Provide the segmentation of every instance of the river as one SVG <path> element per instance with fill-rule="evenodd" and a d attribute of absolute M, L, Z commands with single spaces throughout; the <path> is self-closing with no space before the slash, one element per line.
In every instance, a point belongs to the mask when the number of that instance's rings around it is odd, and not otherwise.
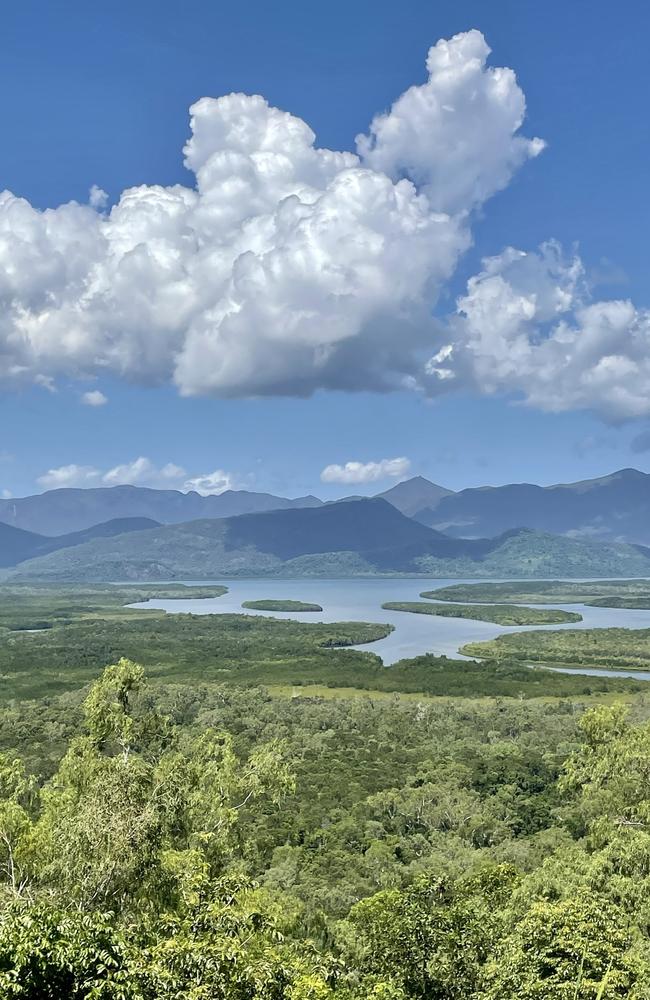
<path fill-rule="evenodd" d="M 457 657 L 459 647 L 468 642 L 490 639 L 502 633 L 542 628 L 554 629 L 619 627 L 650 628 L 650 610 L 594 608 L 579 604 L 554 604 L 550 606 L 578 612 L 583 615 L 583 622 L 545 626 L 504 626 L 467 619 L 441 617 L 385 610 L 380 607 L 386 601 L 417 601 L 421 591 L 455 584 L 488 581 L 454 580 L 423 578 L 382 578 L 378 579 L 305 579 L 289 580 L 252 579 L 209 581 L 229 587 L 228 592 L 221 597 L 206 599 L 154 600 L 132 605 L 136 608 L 162 609 L 169 613 L 213 614 L 226 613 L 248 614 L 304 621 L 334 622 L 345 621 L 385 622 L 395 626 L 394 631 L 386 638 L 363 647 L 379 655 L 387 666 L 405 657 L 413 657 L 427 652 Z M 243 600 L 290 599 L 320 604 L 324 611 L 317 613 L 293 613 L 252 611 L 241 608 Z M 602 671 L 598 672 L 650 680 L 650 671 Z M 569 671 L 590 674 L 592 669 Z"/>

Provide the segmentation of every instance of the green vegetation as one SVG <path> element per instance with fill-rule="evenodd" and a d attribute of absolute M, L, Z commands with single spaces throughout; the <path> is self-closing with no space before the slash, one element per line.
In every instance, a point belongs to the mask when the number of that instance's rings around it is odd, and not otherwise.
<path fill-rule="evenodd" d="M 401 611 L 445 617 L 453 617 L 479 620 L 509 626 L 570 623 L 574 623 L 582 620 L 582 615 L 557 609 L 539 609 L 509 605 L 429 604 L 422 602 L 388 602 L 381 605 L 383 609 Z M 427 592 L 420 595 L 428 597 L 431 593 Z"/>
<path fill-rule="evenodd" d="M 443 601 L 476 601 L 488 603 L 496 601 L 508 603 L 582 603 L 590 606 L 613 607 L 650 607 L 650 581 L 643 579 L 628 580 L 598 580 L 575 582 L 563 580 L 534 581 L 524 583 L 520 581 L 495 583 L 460 584 L 421 593 L 422 597 Z M 615 603 L 604 602 L 614 599 Z"/>
<path fill-rule="evenodd" d="M 127 585 L 92 585 L 68 584 L 52 585 L 35 583 L 0 585 L 0 638 L 4 629 L 12 630 L 49 627 L 61 624 L 90 615 L 101 617 L 132 617 L 143 614 L 127 609 L 125 605 L 156 599 L 215 598 L 225 594 L 228 588 L 224 586 L 188 586 L 181 584 Z"/>
<path fill-rule="evenodd" d="M 243 601 L 242 607 L 248 609 L 266 611 L 293 612 L 322 612 L 323 608 L 318 604 L 292 600 L 280 600 L 271 599 L 267 600 L 261 600 Z"/>
<path fill-rule="evenodd" d="M 302 683 L 309 677 L 320 683 L 337 682 L 340 674 L 345 676 L 344 684 L 354 685 L 356 678 L 382 671 L 381 661 L 374 655 L 353 650 L 337 653 L 337 648 L 371 642 L 390 634 L 390 625 L 353 623 L 300 625 L 296 622 L 242 615 L 169 615 L 141 612 L 139 616 L 105 618 L 85 617 L 39 632 L 0 634 L 0 699 L 36 697 L 77 688 L 91 679 L 102 663 L 114 659 L 120 651 L 139 658 L 156 678 L 182 681 L 229 680 L 235 683 Z"/>
<path fill-rule="evenodd" d="M 650 670 L 650 629 L 605 628 L 561 631 L 548 630 L 501 635 L 492 640 L 466 644 L 460 651 L 464 654 L 493 660 L 520 661 L 531 663 L 548 663 L 565 665 L 634 670 Z"/>
<path fill-rule="evenodd" d="M 153 596 L 188 596 L 182 587 L 64 587 L 0 586 L 0 998 L 8 1000 L 485 1000 L 645 1000 L 650 993 L 650 720 L 649 685 L 642 680 L 564 675 L 503 658 L 480 662 L 422 656 L 385 668 L 371 651 L 340 648 L 388 636 L 391 626 L 371 623 L 309 623 L 233 614 L 197 616 L 123 607 Z M 191 595 L 214 596 L 226 588 L 202 588 Z M 530 637 L 577 635 L 573 632 L 532 632 Z"/>
<path fill-rule="evenodd" d="M 595 576 L 642 576 L 650 574 L 650 551 L 638 546 L 612 542 L 605 543 L 540 533 L 522 529 L 492 538 L 459 539 L 447 536 L 407 517 L 380 497 L 341 503 L 163 525 L 110 537 L 92 537 L 85 542 L 21 562 L 11 578 L 18 580 L 81 581 L 214 579 L 221 577 L 286 577 L 334 575 L 369 576 L 411 575 L 488 577 Z"/>
<path fill-rule="evenodd" d="M 650 591 L 643 595 L 626 597 L 613 595 L 608 597 L 601 597 L 593 599 L 588 602 L 590 606 L 595 607 L 626 609 L 640 609 L 638 610 L 650 609 Z"/>
<path fill-rule="evenodd" d="M 649 815 L 650 726 L 646 704 L 602 706 L 583 715 L 573 703 L 546 704 L 511 701 L 416 704 L 368 700 L 272 699 L 262 690 L 214 685 L 146 684 L 142 667 L 121 659 L 83 692 L 15 705 L 0 723 L 0 994 L 8 1000 L 208 1000 L 645 1000 L 650 992 Z M 56 756 L 46 738 L 58 733 Z"/>
<path fill-rule="evenodd" d="M 76 689 L 92 680 L 105 664 L 125 656 L 143 664 L 153 679 L 191 683 L 214 681 L 238 685 L 323 685 L 340 688 L 473 697 L 482 695 L 535 697 L 541 695 L 565 697 L 638 689 L 645 683 L 615 678 L 591 678 L 531 670 L 515 661 L 483 664 L 432 656 L 421 656 L 386 667 L 372 651 L 372 643 L 393 631 L 391 625 L 372 623 L 311 623 L 235 614 L 193 615 L 122 607 L 123 602 L 161 594 L 160 587 L 93 588 L 0 586 L 0 701 L 42 697 Z M 164 589 L 165 596 L 186 596 L 186 588 Z M 53 626 L 32 632 L 23 630 L 39 623 Z M 343 648 L 367 643 L 369 651 Z"/>
<path fill-rule="evenodd" d="M 439 554 L 423 555 L 414 561 L 421 573 L 435 577 L 519 578 L 592 577 L 641 577 L 649 575 L 647 551 L 630 544 L 597 542 L 522 529 L 493 539 L 473 541 L 475 546 L 484 545 L 486 552 L 469 551 L 464 555 L 461 549 L 450 558 L 442 558 Z M 472 540 L 454 539 L 457 544 Z"/>

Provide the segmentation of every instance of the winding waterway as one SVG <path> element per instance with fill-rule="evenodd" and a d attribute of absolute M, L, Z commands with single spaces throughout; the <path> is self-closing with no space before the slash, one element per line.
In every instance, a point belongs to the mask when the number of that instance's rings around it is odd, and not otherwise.
<path fill-rule="evenodd" d="M 596 628 L 611 627 L 650 628 L 650 610 L 594 608 L 579 604 L 555 604 L 551 606 L 581 613 L 583 622 L 558 625 L 508 627 L 469 619 L 452 618 L 383 610 L 381 606 L 386 601 L 418 601 L 420 592 L 454 584 L 486 581 L 432 579 L 428 578 L 330 579 L 277 580 L 253 579 L 210 581 L 228 586 L 228 592 L 221 597 L 205 599 L 154 600 L 130 606 L 137 608 L 161 609 L 169 613 L 213 614 L 233 613 L 322 622 L 358 621 L 390 623 L 395 630 L 387 637 L 364 647 L 378 654 L 386 665 L 427 652 L 457 657 L 459 647 L 469 642 L 490 639 L 502 633 L 535 629 Z M 322 612 L 305 614 L 254 611 L 241 608 L 242 601 L 259 599 L 298 600 L 320 604 Z M 650 681 L 650 672 L 642 671 L 567 670 L 562 672 L 636 677 Z"/>

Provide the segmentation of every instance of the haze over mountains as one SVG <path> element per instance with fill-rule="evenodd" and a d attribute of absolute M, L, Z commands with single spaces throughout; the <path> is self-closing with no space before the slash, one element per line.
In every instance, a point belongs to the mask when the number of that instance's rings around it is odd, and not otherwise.
<path fill-rule="evenodd" d="M 113 487 L 79 489 L 71 488 L 57 489 L 26 497 L 0 500 L 0 522 L 43 535 L 56 536 L 85 529 L 118 518 L 146 517 L 162 523 L 178 523 L 205 518 L 218 518 L 274 510 L 321 506 L 324 502 L 313 495 L 291 499 L 260 492 L 228 490 L 220 494 L 206 496 L 196 493 L 122 485 Z M 432 507 L 452 492 L 419 476 L 397 484 L 380 495 L 408 517 Z M 357 496 L 343 499 L 362 499 Z"/>
<path fill-rule="evenodd" d="M 18 580 L 81 581 L 217 579 L 224 576 L 363 576 L 403 574 L 447 577 L 550 576 L 650 576 L 650 549 L 615 543 L 596 543 L 518 529 L 492 539 L 457 539 L 443 534 L 405 516 L 384 499 L 376 498 L 328 504 L 315 508 L 300 508 L 166 525 L 109 537 L 97 537 L 20 563 L 13 577 Z"/>
<path fill-rule="evenodd" d="M 569 536 L 650 544 L 650 475 L 631 469 L 624 469 L 605 477 L 580 482 L 543 487 L 529 484 L 518 484 L 465 490 L 445 496 L 415 514 L 417 520 L 456 537 L 477 537 L 492 536 L 513 528 L 522 527 Z"/>
<path fill-rule="evenodd" d="M 631 469 L 625 469 L 599 479 L 542 487 L 532 484 L 515 484 L 467 489 L 455 493 L 420 476 L 401 482 L 378 495 L 404 514 L 454 537 L 491 537 L 514 528 L 525 528 L 572 536 L 650 544 L 650 475 Z M 313 495 L 292 499 L 259 492 L 229 490 L 213 496 L 124 485 L 113 487 L 81 489 L 60 489 L 22 498 L 0 500 L 0 522 L 40 534 L 54 536 L 81 530 L 118 518 L 148 517 L 161 523 L 180 523 L 197 519 L 226 517 L 275 510 L 322 506 L 323 501 Z"/>
<path fill-rule="evenodd" d="M 601 479 L 548 487 L 518 484 L 453 492 L 419 477 L 400 483 L 374 498 L 351 498 L 326 503 L 315 497 L 286 498 L 246 491 L 228 491 L 217 496 L 125 486 L 95 489 L 64 489 L 0 503 L 0 567 L 11 568 L 22 578 L 99 580 L 208 578 L 225 575 L 371 575 L 379 573 L 419 573 L 443 576 L 641 576 L 650 574 L 650 503 L 650 476 L 635 470 L 623 470 Z"/>
<path fill-rule="evenodd" d="M 289 499 L 265 493 L 229 490 L 217 495 L 205 496 L 195 492 L 153 489 L 128 485 L 111 487 L 80 489 L 69 488 L 53 490 L 23 498 L 0 500 L 0 521 L 30 531 L 53 536 L 80 530 L 117 518 L 146 517 L 162 523 L 176 523 L 203 518 L 227 517 L 239 514 L 286 508 L 321 505 L 322 501 L 312 496 Z"/>

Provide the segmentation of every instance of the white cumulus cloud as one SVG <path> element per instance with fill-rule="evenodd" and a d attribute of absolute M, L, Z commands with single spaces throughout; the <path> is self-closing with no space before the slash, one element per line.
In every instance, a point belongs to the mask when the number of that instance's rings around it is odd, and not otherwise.
<path fill-rule="evenodd" d="M 330 464 L 321 471 L 321 481 L 328 483 L 338 483 L 355 484 L 372 482 L 388 478 L 402 478 L 408 474 L 410 467 L 410 460 L 404 456 L 390 459 L 385 459 L 375 462 L 362 463 L 358 461 L 349 461 L 343 465 L 337 464 Z"/>
<path fill-rule="evenodd" d="M 172 489 L 188 492 L 193 490 L 204 495 L 215 495 L 237 486 L 235 477 L 221 469 L 208 473 L 190 476 L 183 467 L 170 462 L 158 468 L 148 457 L 141 456 L 134 460 L 103 471 L 95 466 L 72 464 L 50 469 L 36 480 L 43 489 L 102 487 L 109 487 L 121 485 L 133 485 L 161 489 Z"/>
<path fill-rule="evenodd" d="M 93 466 L 86 466 L 73 463 L 51 469 L 37 478 L 37 483 L 45 489 L 53 489 L 79 487 L 85 487 L 101 485 L 101 472 Z"/>
<path fill-rule="evenodd" d="M 219 494 L 227 490 L 235 488 L 236 485 L 231 474 L 221 469 L 218 469 L 213 472 L 190 478 L 185 481 L 184 488 L 204 495 L 212 495 Z"/>
<path fill-rule="evenodd" d="M 159 469 L 147 458 L 141 456 L 133 461 L 116 466 L 103 474 L 102 480 L 105 485 L 113 486 L 126 484 L 167 487 L 174 488 L 176 484 L 187 475 L 183 468 L 172 463 L 168 463 Z"/>
<path fill-rule="evenodd" d="M 108 402 L 108 398 L 99 390 L 93 390 L 82 393 L 81 400 L 83 404 L 93 407 L 99 407 L 103 406 Z"/>
<path fill-rule="evenodd" d="M 320 388 L 385 390 L 420 384 L 422 355 L 433 351 L 437 337 L 430 315 L 439 293 L 471 240 L 469 213 L 506 184 L 515 170 L 543 146 L 518 134 L 525 114 L 525 99 L 511 70 L 486 67 L 489 50 L 480 32 L 472 31 L 434 45 L 428 54 L 428 81 L 407 91 L 357 139 L 357 154 L 320 148 L 305 121 L 269 105 L 262 97 L 239 94 L 201 99 L 191 107 L 191 135 L 185 147 L 185 164 L 195 175 L 195 187 L 144 185 L 126 190 L 108 212 L 104 192 L 93 186 L 86 206 L 73 202 L 42 212 L 9 192 L 0 193 L 0 379 L 8 383 L 26 380 L 52 388 L 55 378 L 112 374 L 143 383 L 174 382 L 182 394 L 250 395 L 279 394 L 307 395 Z"/>
<path fill-rule="evenodd" d="M 395 178 L 407 176 L 425 193 L 433 210 L 452 214 L 464 212 L 482 203 L 493 194 L 507 185 L 515 171 L 527 160 L 538 155 L 545 146 L 541 139 L 529 140 L 517 134 L 525 117 L 525 98 L 511 69 L 485 67 L 490 50 L 480 31 L 472 30 L 448 40 L 441 40 L 429 50 L 427 61 L 429 79 L 424 85 L 411 87 L 394 103 L 389 112 L 375 117 L 370 128 L 370 136 L 357 136 L 357 148 L 365 163 Z"/>
<path fill-rule="evenodd" d="M 489 47 L 476 29 L 439 42 L 428 51 L 426 82 L 409 88 L 356 139 L 356 153 L 317 147 L 314 133 L 303 120 L 269 105 L 263 97 L 237 94 L 199 100 L 190 108 L 190 136 L 183 151 L 194 185 L 144 185 L 125 190 L 110 211 L 105 193 L 93 185 L 87 204 L 69 203 L 43 212 L 8 191 L 0 193 L 0 385 L 29 382 L 55 393 L 58 379 L 112 375 L 144 384 L 174 382 L 183 395 L 307 395 L 319 389 L 388 391 L 405 387 L 433 396 L 459 388 L 511 396 L 548 411 L 588 408 L 615 422 L 650 415 L 650 313 L 626 299 L 594 300 L 581 261 L 549 242 L 533 253 L 510 248 L 484 262 L 446 323 L 433 319 L 434 307 L 471 241 L 472 214 L 543 149 L 543 141 L 522 136 L 526 100 L 511 69 L 488 66 Z M 148 466 L 140 459 L 109 471 L 73 465 L 45 473 L 53 481 L 192 483 L 199 490 L 221 490 L 231 481 L 227 472 L 187 474 Z M 102 406 L 106 398 L 97 389 L 81 395 L 85 405 Z"/>
<path fill-rule="evenodd" d="M 650 415 L 650 311 L 637 309 L 629 300 L 592 300 L 581 260 L 576 256 L 566 257 L 556 243 L 547 243 L 538 252 L 528 253 L 510 248 L 498 256 L 484 260 L 484 271 L 469 280 L 466 294 L 458 300 L 458 314 L 450 327 L 451 342 L 428 361 L 429 376 L 446 385 L 469 385 L 483 393 L 517 393 L 527 404 L 552 412 L 587 408 L 614 422 Z"/>

